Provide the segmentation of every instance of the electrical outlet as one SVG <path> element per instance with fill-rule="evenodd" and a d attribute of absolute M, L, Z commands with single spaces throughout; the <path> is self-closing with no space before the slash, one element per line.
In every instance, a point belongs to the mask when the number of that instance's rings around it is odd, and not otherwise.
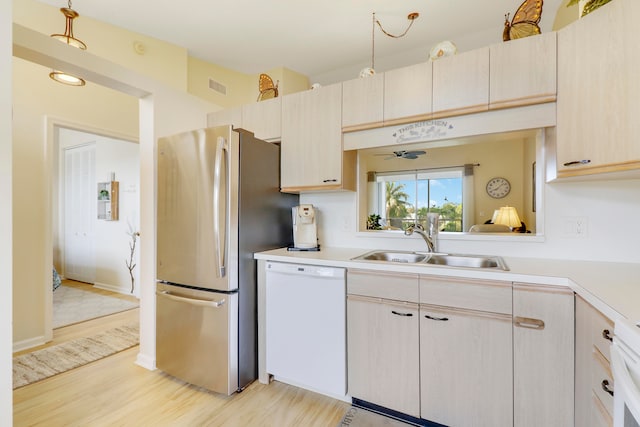
<path fill-rule="evenodd" d="M 588 230 L 588 217 L 563 217 L 563 236 L 566 237 L 583 238 L 587 236 Z"/>

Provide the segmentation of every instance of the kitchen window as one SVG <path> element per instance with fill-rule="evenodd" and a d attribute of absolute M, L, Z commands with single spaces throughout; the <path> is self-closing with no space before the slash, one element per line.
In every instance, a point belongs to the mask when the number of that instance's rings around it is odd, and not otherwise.
<path fill-rule="evenodd" d="M 386 229 L 404 230 L 410 224 L 417 222 L 425 225 L 428 213 L 440 213 L 440 231 L 457 232 L 463 231 L 465 226 L 465 214 L 464 210 L 469 197 L 465 197 L 465 189 L 469 188 L 471 193 L 473 187 L 469 181 L 473 175 L 469 174 L 469 180 L 465 175 L 465 167 L 454 167 L 456 168 L 418 170 L 409 172 L 374 172 L 370 184 L 374 187 L 371 192 L 373 196 L 370 201 L 370 211 L 380 216 L 380 225 Z"/>

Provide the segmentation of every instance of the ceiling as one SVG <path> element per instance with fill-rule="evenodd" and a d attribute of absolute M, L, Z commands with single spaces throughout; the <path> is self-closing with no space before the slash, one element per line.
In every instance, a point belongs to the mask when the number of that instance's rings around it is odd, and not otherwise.
<path fill-rule="evenodd" d="M 152 2 L 145 0 L 75 0 L 72 6 L 79 14 L 187 48 L 191 56 L 246 74 L 255 74 L 283 66 L 309 77 L 310 81 L 324 84 L 356 78 L 361 68 L 372 65 L 372 12 L 387 31 L 393 34 L 403 33 L 409 22 L 407 15 L 413 11 L 421 14 L 405 37 L 396 39 L 386 36 L 376 26 L 375 35 L 375 67 L 378 72 L 427 60 L 429 51 L 439 41 L 452 40 L 462 52 L 501 41 L 505 13 L 513 15 L 523 0 L 323 0 L 319 1 L 297 0 L 236 0 L 232 1 L 188 0 L 175 1 L 159 0 Z M 557 14 L 566 13 L 566 0 L 545 0 L 540 25 L 543 32 L 552 31 Z M 66 7 L 67 0 L 40 0 L 55 7 Z"/>

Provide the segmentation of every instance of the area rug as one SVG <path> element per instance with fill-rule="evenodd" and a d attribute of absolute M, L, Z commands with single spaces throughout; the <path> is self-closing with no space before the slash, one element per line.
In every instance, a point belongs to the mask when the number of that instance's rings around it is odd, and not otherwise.
<path fill-rule="evenodd" d="M 384 416 L 368 410 L 352 406 L 347 411 L 343 418 L 337 427 L 405 427 L 413 425 L 391 418 Z"/>
<path fill-rule="evenodd" d="M 63 285 L 53 292 L 53 329 L 57 328 L 120 312 L 138 307 L 139 303 L 83 290 L 68 286 Z"/>
<path fill-rule="evenodd" d="M 13 389 L 17 388 L 64 372 L 103 358 L 132 347 L 139 343 L 139 328 L 137 322 L 110 329 L 91 337 L 84 337 L 22 355 L 13 358 Z"/>

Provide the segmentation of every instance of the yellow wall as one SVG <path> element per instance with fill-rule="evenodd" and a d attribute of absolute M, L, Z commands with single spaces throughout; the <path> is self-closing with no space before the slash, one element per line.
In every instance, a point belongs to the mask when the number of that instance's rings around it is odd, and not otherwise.
<path fill-rule="evenodd" d="M 187 83 L 187 49 L 177 46 L 101 22 L 82 15 L 82 6 L 80 2 L 73 7 L 81 16 L 74 20 L 74 35 L 87 44 L 87 51 L 110 61 L 151 77 L 172 87 L 186 91 Z M 13 22 L 47 35 L 64 32 L 65 20 L 58 8 L 33 0 L 14 0 Z M 141 42 L 145 47 L 144 55 L 137 54 L 134 50 L 135 41 Z"/>
<path fill-rule="evenodd" d="M 188 57 L 188 92 L 192 94 L 221 106 L 226 109 L 256 102 L 259 94 L 259 75 L 246 75 L 196 58 Z M 278 86 L 279 96 L 297 92 L 309 89 L 309 82 L 308 77 L 283 67 L 265 71 Z M 209 88 L 209 78 L 226 87 L 226 96 Z"/>
<path fill-rule="evenodd" d="M 187 89 L 189 93 L 219 105 L 224 108 L 227 108 L 244 104 L 255 101 L 254 92 L 252 84 L 254 80 L 252 76 L 236 72 L 214 64 L 208 63 L 196 58 L 188 57 L 188 80 Z M 212 79 L 226 87 L 226 95 L 223 95 L 209 88 L 209 79 Z"/>
<path fill-rule="evenodd" d="M 49 69 L 14 57 L 13 68 L 13 223 L 13 279 L 14 343 L 35 339 L 44 335 L 45 298 L 44 291 L 51 280 L 50 258 L 52 249 L 48 233 L 51 216 L 49 201 L 52 177 L 47 165 L 48 157 L 52 155 L 51 147 L 47 145 L 45 121 L 48 116 L 97 128 L 134 136 L 138 135 L 138 99 L 90 83 L 81 88 L 61 85 L 48 78 Z"/>

